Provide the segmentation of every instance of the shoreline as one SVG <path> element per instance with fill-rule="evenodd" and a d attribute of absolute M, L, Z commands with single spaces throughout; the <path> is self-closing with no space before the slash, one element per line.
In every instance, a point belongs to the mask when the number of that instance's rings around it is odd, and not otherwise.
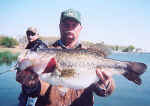
<path fill-rule="evenodd" d="M 150 54 L 150 52 L 124 52 L 116 51 L 112 51 L 112 53 L 119 53 L 123 54 L 128 53 L 132 53 L 135 54 L 133 53 L 144 54 Z"/>
<path fill-rule="evenodd" d="M 17 47 L 12 48 L 2 47 L 0 45 L 0 52 L 9 51 L 12 53 L 16 53 L 14 54 L 18 53 L 21 53 L 24 49 L 17 46 Z M 126 52 L 116 51 L 112 51 L 112 53 L 124 53 L 122 54 L 127 53 L 137 53 L 142 54 L 143 53 L 150 54 L 150 51 L 143 52 L 145 51 L 141 52 Z"/>
<path fill-rule="evenodd" d="M 20 53 L 24 50 L 18 47 L 10 48 L 4 47 L 0 47 L 0 52 L 3 52 L 8 51 L 14 54 L 19 53 Z"/>

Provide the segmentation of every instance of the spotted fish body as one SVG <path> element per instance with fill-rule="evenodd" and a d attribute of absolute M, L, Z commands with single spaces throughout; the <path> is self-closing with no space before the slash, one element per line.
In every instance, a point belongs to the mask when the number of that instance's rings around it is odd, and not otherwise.
<path fill-rule="evenodd" d="M 91 51 L 83 49 L 56 49 L 52 48 L 54 49 L 42 49 L 36 52 L 28 50 L 19 56 L 18 61 L 19 66 L 20 70 L 23 70 L 29 67 L 32 67 L 33 71 L 39 75 L 40 79 L 45 81 L 53 85 L 61 85 L 65 87 L 73 88 L 78 89 L 85 88 L 98 81 L 99 79 L 96 74 L 96 69 L 100 69 L 112 76 L 112 75 L 117 74 L 125 76 L 128 80 L 132 81 L 140 86 L 141 82 L 140 75 L 144 73 L 147 67 L 144 63 L 134 62 L 121 61 L 107 58 L 105 58 L 95 51 Z M 133 73 L 137 75 L 132 78 Z M 132 73 L 131 77 L 130 73 Z"/>

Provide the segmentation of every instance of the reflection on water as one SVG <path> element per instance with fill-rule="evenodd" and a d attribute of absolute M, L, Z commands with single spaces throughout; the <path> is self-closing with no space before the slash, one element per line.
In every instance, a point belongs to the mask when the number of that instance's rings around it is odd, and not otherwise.
<path fill-rule="evenodd" d="M 12 53 L 8 51 L 3 51 L 5 52 L 0 52 L 0 65 L 4 64 L 11 65 L 13 61 L 16 61 L 19 54 L 12 54 Z"/>

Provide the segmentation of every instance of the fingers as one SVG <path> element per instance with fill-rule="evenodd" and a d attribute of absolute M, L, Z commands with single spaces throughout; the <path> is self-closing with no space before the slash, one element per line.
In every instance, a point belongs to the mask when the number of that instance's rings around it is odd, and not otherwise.
<path fill-rule="evenodd" d="M 105 71 L 98 69 L 97 68 L 96 73 L 97 75 L 100 79 L 103 84 L 100 84 L 106 86 L 104 88 L 106 89 L 110 87 L 111 83 L 110 84 L 112 77 L 108 75 Z"/>
<path fill-rule="evenodd" d="M 108 74 L 107 76 L 107 73 L 103 71 L 102 74 L 107 81 L 109 78 L 110 78 Z"/>
<path fill-rule="evenodd" d="M 99 69 L 97 69 L 96 72 L 97 76 L 102 80 L 109 80 L 107 79 L 111 78 L 106 72 Z"/>
<path fill-rule="evenodd" d="M 105 80 L 105 79 L 103 75 L 102 76 L 102 71 L 98 69 L 96 71 L 97 76 L 98 76 L 104 84 Z"/>

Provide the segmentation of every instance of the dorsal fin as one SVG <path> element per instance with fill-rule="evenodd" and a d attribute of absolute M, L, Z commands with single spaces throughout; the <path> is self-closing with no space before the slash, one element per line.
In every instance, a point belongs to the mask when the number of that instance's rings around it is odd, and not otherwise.
<path fill-rule="evenodd" d="M 91 52 L 94 52 L 100 55 L 101 56 L 105 57 L 109 55 L 110 53 L 111 55 L 111 52 L 109 48 L 105 45 L 100 43 L 96 43 L 98 44 L 93 44 L 87 47 L 87 50 Z"/>

